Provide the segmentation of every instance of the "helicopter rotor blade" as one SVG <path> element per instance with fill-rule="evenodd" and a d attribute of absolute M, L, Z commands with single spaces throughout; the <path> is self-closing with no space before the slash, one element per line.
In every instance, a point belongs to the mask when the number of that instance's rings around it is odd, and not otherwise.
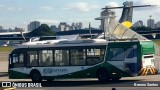
<path fill-rule="evenodd" d="M 128 6 L 124 7 L 126 6 L 115 7 L 111 7 L 101 8 L 104 9 L 114 9 L 127 8 L 132 8 L 145 7 L 153 7 L 157 5 L 140 5 L 138 6 L 132 6 L 126 7 Z"/>
<path fill-rule="evenodd" d="M 134 8 L 139 7 L 153 7 L 157 5 L 141 5 L 137 6 L 130 6 Z"/>
<path fill-rule="evenodd" d="M 104 9 L 115 9 L 124 8 L 124 6 L 119 6 L 121 7 L 111 7 L 101 8 Z"/>

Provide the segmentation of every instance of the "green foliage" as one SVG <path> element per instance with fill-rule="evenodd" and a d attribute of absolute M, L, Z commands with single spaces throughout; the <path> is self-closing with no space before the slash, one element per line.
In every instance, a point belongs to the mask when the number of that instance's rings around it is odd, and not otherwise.
<path fill-rule="evenodd" d="M 151 40 L 158 45 L 159 47 L 160 45 L 160 40 Z"/>
<path fill-rule="evenodd" d="M 29 34 L 30 37 L 41 36 L 54 36 L 55 35 L 55 31 L 54 33 L 47 24 L 41 24 L 41 26 L 40 26 L 31 32 Z"/>
<path fill-rule="evenodd" d="M 0 52 L 8 52 L 12 51 L 12 47 L 8 46 L 0 46 Z"/>

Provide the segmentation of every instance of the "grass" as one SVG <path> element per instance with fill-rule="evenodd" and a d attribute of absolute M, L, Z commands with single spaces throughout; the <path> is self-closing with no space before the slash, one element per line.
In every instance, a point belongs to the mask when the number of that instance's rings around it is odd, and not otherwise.
<path fill-rule="evenodd" d="M 160 45 L 160 40 L 153 40 L 153 42 L 155 42 L 159 47 Z"/>
<path fill-rule="evenodd" d="M 7 61 L 8 59 L 8 54 L 12 51 L 12 47 L 8 46 L 0 46 L 0 61 Z"/>
<path fill-rule="evenodd" d="M 11 52 L 12 50 L 13 49 L 9 46 L 0 46 L 0 52 Z"/>

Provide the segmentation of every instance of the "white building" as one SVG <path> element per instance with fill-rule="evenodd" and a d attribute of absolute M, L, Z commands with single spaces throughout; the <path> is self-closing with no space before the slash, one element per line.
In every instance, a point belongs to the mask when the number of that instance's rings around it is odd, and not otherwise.
<path fill-rule="evenodd" d="M 155 24 L 156 28 L 160 28 L 160 21 L 159 21 Z"/>
<path fill-rule="evenodd" d="M 82 22 L 77 23 L 79 22 L 77 22 L 75 25 L 76 29 L 82 29 L 83 25 L 82 26 Z"/>
<path fill-rule="evenodd" d="M 60 22 L 60 23 L 58 27 L 59 30 L 62 31 L 66 31 L 67 23 L 65 22 Z"/>
<path fill-rule="evenodd" d="M 149 27 L 153 29 L 155 28 L 155 23 L 154 19 L 148 19 L 147 22 L 147 27 Z"/>
<path fill-rule="evenodd" d="M 28 26 L 28 31 L 32 31 L 39 27 L 40 26 L 40 22 L 36 21 L 32 21 L 34 22 L 30 22 L 30 24 Z"/>

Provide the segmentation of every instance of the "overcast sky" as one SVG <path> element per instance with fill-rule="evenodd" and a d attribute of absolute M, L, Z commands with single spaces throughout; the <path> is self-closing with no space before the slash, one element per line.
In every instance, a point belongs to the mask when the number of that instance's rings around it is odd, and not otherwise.
<path fill-rule="evenodd" d="M 49 25 L 58 25 L 60 21 L 61 22 L 66 22 L 69 24 L 71 24 L 73 22 L 82 22 L 85 28 L 86 27 L 87 27 L 89 22 L 91 22 L 92 27 L 97 27 L 101 24 L 100 23 L 99 21 L 96 21 L 93 19 L 100 16 L 101 8 L 105 7 L 106 5 L 113 6 L 122 6 L 122 5 L 125 0 L 0 0 L 0 26 L 4 26 L 2 27 L 7 28 L 21 27 L 26 29 L 26 28 L 29 23 L 29 22 L 34 21 L 36 20 L 42 22 L 40 23 L 45 23 Z M 148 8 L 134 9 L 133 19 L 133 23 L 134 22 L 138 20 L 143 20 L 146 25 L 146 20 L 148 19 L 151 14 L 153 19 L 154 18 L 156 22 L 160 20 L 160 9 L 158 6 L 153 8 Z M 134 0 L 134 5 L 144 5 L 149 4 L 156 5 L 160 5 L 160 0 Z M 116 19 L 118 20 L 121 14 L 121 10 L 115 10 L 117 18 Z"/>

